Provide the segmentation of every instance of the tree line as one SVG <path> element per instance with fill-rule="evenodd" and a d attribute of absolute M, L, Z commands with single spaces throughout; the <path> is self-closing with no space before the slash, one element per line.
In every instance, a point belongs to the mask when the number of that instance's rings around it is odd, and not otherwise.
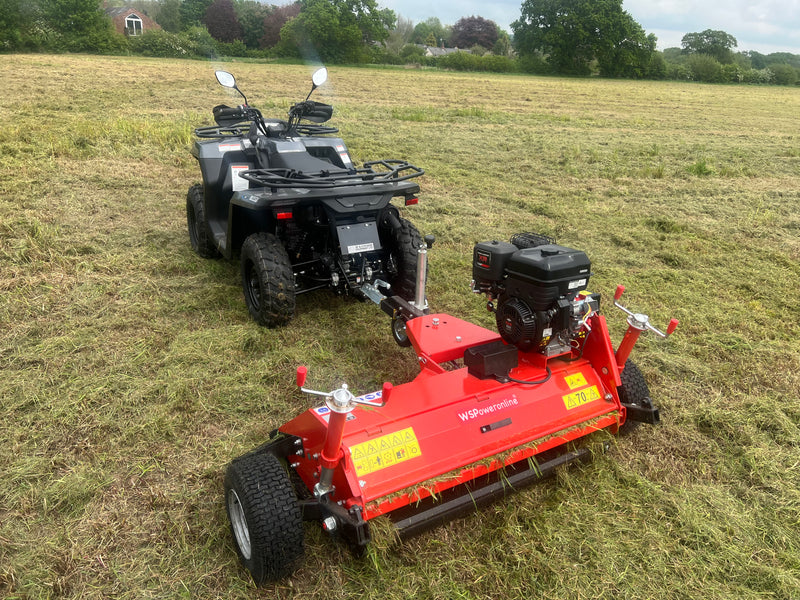
<path fill-rule="evenodd" d="M 504 31 L 493 22 L 478 16 L 464 17 L 452 25 L 444 25 L 435 17 L 416 24 L 378 5 L 377 0 L 302 0 L 280 7 L 255 0 L 83 0 L 0 0 L 0 51 L 87 52 L 171 57 L 244 56 L 259 58 L 291 58 L 334 63 L 414 64 L 461 70 L 703 81 L 708 82 L 795 84 L 800 80 L 800 56 L 788 53 L 761 54 L 753 51 L 736 51 L 738 41 L 725 31 L 709 30 L 685 34 L 680 47 L 657 51 L 655 34 L 648 34 L 622 7 L 622 0 L 523 0 L 520 17 L 511 24 L 511 32 Z M 121 35 L 115 31 L 104 8 L 131 7 L 154 20 L 162 29 L 145 31 L 142 35 Z"/>

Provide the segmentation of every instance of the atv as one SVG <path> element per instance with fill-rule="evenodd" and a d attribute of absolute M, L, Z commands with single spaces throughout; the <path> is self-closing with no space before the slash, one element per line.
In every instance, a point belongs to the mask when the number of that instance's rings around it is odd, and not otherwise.
<path fill-rule="evenodd" d="M 417 276 L 417 252 L 422 242 L 416 227 L 401 216 L 391 199 L 400 197 L 406 206 L 418 203 L 419 184 L 411 180 L 423 174 L 423 170 L 402 160 L 377 160 L 356 168 L 342 138 L 332 136 L 339 130 L 325 125 L 334 112 L 330 105 L 310 100 L 311 94 L 328 79 L 324 66 L 312 75 L 312 88 L 305 100 L 290 106 L 287 119 L 265 119 L 259 110 L 250 106 L 231 73 L 216 70 L 217 83 L 239 93 L 244 102 L 235 108 L 220 104 L 212 110 L 216 125 L 196 128 L 192 154 L 199 162 L 203 183 L 190 186 L 186 201 L 188 233 L 193 250 L 203 258 L 240 257 L 243 292 L 250 315 L 259 324 L 270 328 L 287 324 L 294 316 L 297 296 L 320 288 L 378 302 L 390 292 L 413 303 Z"/>

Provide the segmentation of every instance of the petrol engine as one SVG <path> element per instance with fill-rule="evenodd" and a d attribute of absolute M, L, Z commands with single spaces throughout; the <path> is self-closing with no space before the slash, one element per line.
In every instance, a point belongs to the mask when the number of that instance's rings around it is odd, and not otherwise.
<path fill-rule="evenodd" d="M 482 242 L 475 245 L 473 256 L 473 292 L 486 294 L 489 298 L 488 308 L 495 313 L 497 328 L 503 340 L 523 351 L 539 352 L 548 357 L 570 352 L 579 343 L 577 339 L 587 331 L 582 325 L 590 314 L 599 309 L 599 295 L 586 292 L 590 274 L 590 261 L 584 252 L 558 245 L 551 239 L 537 234 L 523 233 L 512 237 L 510 242 L 494 241 Z"/>

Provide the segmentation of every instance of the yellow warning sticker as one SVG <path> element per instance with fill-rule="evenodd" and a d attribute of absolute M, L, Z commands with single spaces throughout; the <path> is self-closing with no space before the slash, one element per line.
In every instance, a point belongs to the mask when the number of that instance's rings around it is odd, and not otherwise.
<path fill-rule="evenodd" d="M 573 409 L 593 401 L 600 399 L 600 394 L 596 386 L 591 386 L 591 387 L 568 394 L 562 397 L 567 410 Z"/>
<path fill-rule="evenodd" d="M 587 382 L 583 374 L 579 372 L 569 376 L 565 377 L 565 381 L 571 390 L 574 390 L 586 386 Z"/>
<path fill-rule="evenodd" d="M 409 428 L 395 432 L 352 446 L 350 450 L 351 456 L 358 476 L 362 476 L 397 464 L 404 461 L 421 456 L 421 450 L 413 428 Z"/>

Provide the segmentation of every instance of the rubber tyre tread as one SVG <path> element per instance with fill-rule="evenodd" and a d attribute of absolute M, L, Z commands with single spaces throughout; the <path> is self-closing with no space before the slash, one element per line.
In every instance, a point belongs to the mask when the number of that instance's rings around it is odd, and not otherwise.
<path fill-rule="evenodd" d="M 649 402 L 650 395 L 649 388 L 641 372 L 638 367 L 632 360 L 628 359 L 623 370 L 620 375 L 621 380 L 621 384 L 618 390 L 620 401 L 625 404 L 631 404 L 643 406 L 646 398 Z M 620 433 L 625 434 L 629 433 L 636 429 L 641 423 L 625 419 L 627 421 L 620 427 Z"/>
<path fill-rule="evenodd" d="M 190 243 L 195 253 L 204 258 L 216 258 L 220 257 L 220 253 L 213 242 L 205 214 L 204 201 L 204 193 L 202 185 L 196 184 L 189 188 L 186 199 L 187 227 L 189 233 Z"/>
<path fill-rule="evenodd" d="M 262 232 L 249 236 L 243 244 L 241 252 L 241 272 L 243 289 L 247 306 L 252 318 L 260 325 L 272 328 L 287 324 L 293 317 L 296 303 L 293 271 L 289 257 L 283 245 L 277 237 L 271 234 Z M 259 282 L 260 298 L 257 306 L 250 295 L 248 263 L 252 264 Z"/>
<path fill-rule="evenodd" d="M 304 533 L 302 516 L 297 499 L 286 470 L 276 456 L 266 453 L 250 453 L 231 462 L 226 471 L 224 484 L 226 508 L 230 523 L 229 492 L 232 488 L 236 493 L 242 506 L 250 535 L 251 555 L 249 559 L 244 557 L 238 545 L 232 523 L 230 529 L 240 561 L 250 574 L 257 586 L 286 577 L 298 567 L 304 555 Z"/>
<path fill-rule="evenodd" d="M 389 228 L 388 234 L 389 238 L 389 250 L 395 257 L 397 269 L 397 274 L 388 279 L 392 287 L 392 293 L 398 295 L 408 301 L 414 300 L 416 293 L 417 261 L 418 249 L 423 242 L 422 237 L 416 227 L 406 219 L 399 218 L 400 228 Z"/>

